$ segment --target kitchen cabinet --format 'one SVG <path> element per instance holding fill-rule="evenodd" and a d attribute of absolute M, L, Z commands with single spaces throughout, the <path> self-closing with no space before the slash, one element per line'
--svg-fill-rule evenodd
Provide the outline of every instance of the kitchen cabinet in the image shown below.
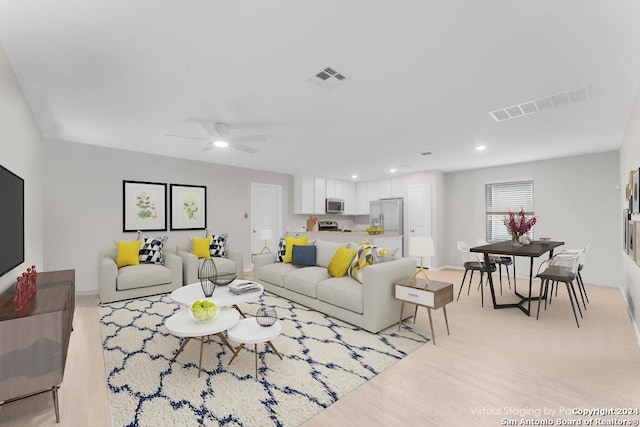
<path fill-rule="evenodd" d="M 391 178 L 386 178 L 384 179 L 379 179 L 378 182 L 378 199 L 387 198 L 388 198 L 392 197 L 391 184 Z"/>
<path fill-rule="evenodd" d="M 344 181 L 342 186 L 343 190 L 343 198 L 345 203 L 344 210 L 345 215 L 357 215 L 356 204 L 356 183 L 352 182 Z"/>
<path fill-rule="evenodd" d="M 402 176 L 399 176 L 391 178 L 391 197 L 396 197 L 400 198 L 404 197 L 404 181 Z"/>
<path fill-rule="evenodd" d="M 318 177 L 311 175 L 294 175 L 294 186 L 293 197 L 294 201 L 293 214 L 325 214 L 325 209 L 324 202 L 326 191 L 325 187 L 326 183 L 324 178 Z"/>
<path fill-rule="evenodd" d="M 367 200 L 370 201 L 374 201 L 379 199 L 378 190 L 378 181 L 367 181 Z M 368 211 L 368 206 L 367 208 L 367 213 Z"/>
<path fill-rule="evenodd" d="M 314 209 L 313 214 L 320 214 L 324 215 L 326 212 L 325 204 L 326 194 L 326 178 L 316 176 L 314 179 L 314 192 L 315 190 L 314 199 Z"/>
<path fill-rule="evenodd" d="M 367 190 L 367 182 L 357 182 L 356 185 L 356 196 L 355 194 L 356 200 L 356 210 L 355 215 L 369 215 L 369 202 Z"/>
<path fill-rule="evenodd" d="M 334 179 L 327 178 L 326 181 L 326 197 L 329 198 L 337 198 L 336 193 L 336 180 Z"/>

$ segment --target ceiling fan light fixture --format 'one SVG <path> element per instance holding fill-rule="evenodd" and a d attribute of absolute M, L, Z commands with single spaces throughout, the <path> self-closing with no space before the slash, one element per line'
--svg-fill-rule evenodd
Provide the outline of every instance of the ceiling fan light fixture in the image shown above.
<path fill-rule="evenodd" d="M 228 142 L 220 140 L 216 141 L 214 141 L 213 144 L 216 147 L 221 148 L 225 148 L 229 146 Z"/>

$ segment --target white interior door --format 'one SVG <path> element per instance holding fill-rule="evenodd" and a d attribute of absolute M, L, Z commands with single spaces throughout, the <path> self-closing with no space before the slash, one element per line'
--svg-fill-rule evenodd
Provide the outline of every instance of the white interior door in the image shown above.
<path fill-rule="evenodd" d="M 418 236 L 431 237 L 431 218 L 430 185 L 426 184 L 425 185 L 409 186 L 409 239 L 414 236 Z M 423 264 L 426 268 L 431 266 L 431 257 L 423 259 Z M 416 265 L 420 266 L 420 259 L 416 258 Z"/>
<path fill-rule="evenodd" d="M 251 192 L 251 216 L 252 254 L 259 253 L 264 247 L 265 241 L 260 238 L 260 230 L 265 229 L 271 230 L 272 237 L 266 243 L 271 252 L 276 253 L 279 239 L 282 235 L 282 187 L 278 185 L 265 184 L 259 183 L 252 183 Z"/>

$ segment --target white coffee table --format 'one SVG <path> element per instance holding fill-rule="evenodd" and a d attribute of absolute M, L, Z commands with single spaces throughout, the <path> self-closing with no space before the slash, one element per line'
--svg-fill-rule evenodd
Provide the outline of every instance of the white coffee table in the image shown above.
<path fill-rule="evenodd" d="M 233 307 L 244 317 L 246 317 L 237 304 L 243 303 L 257 299 L 265 291 L 261 284 L 255 282 L 259 287 L 259 291 L 245 293 L 237 295 L 233 293 L 229 290 L 229 285 L 221 286 L 217 285 L 212 297 L 220 300 L 222 305 Z M 180 287 L 172 292 L 170 296 L 173 301 L 182 305 L 190 305 L 194 300 L 205 298 L 200 283 L 195 283 Z M 240 280 L 236 279 L 232 283 L 252 282 L 248 280 Z"/>
<path fill-rule="evenodd" d="M 240 319 L 227 333 L 229 339 L 240 344 L 235 350 L 235 352 L 229 363 L 231 364 L 241 349 L 247 344 L 254 344 L 255 360 L 255 369 L 256 381 L 258 377 L 258 360 L 257 343 L 267 343 L 282 361 L 282 357 L 271 341 L 280 335 L 282 328 L 282 324 L 280 320 L 276 320 L 274 324 L 268 327 L 260 326 L 257 322 L 255 317 Z"/>
<path fill-rule="evenodd" d="M 210 335 L 217 335 L 222 341 L 232 352 L 235 356 L 236 351 L 222 332 L 227 330 L 235 325 L 239 320 L 240 316 L 238 311 L 232 308 L 226 307 L 221 307 L 219 312 L 213 321 L 206 323 L 199 323 L 193 320 L 186 309 L 179 311 L 168 318 L 165 322 L 165 326 L 169 332 L 176 336 L 185 338 L 171 361 L 174 361 L 184 348 L 189 341 L 193 338 L 200 338 L 201 342 L 200 351 L 198 377 L 200 377 L 201 369 L 203 347 L 205 339 Z"/>

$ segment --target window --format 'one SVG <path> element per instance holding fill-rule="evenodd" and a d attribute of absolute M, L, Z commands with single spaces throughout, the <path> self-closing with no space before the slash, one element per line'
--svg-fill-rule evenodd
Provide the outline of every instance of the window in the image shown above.
<path fill-rule="evenodd" d="M 504 218 L 510 212 L 519 212 L 522 208 L 527 216 L 534 216 L 533 193 L 533 180 L 526 181 L 508 182 L 488 184 L 485 185 L 486 200 L 486 240 L 491 243 L 507 240 L 511 238 L 504 224 Z M 526 234 L 533 240 L 533 229 Z"/>

